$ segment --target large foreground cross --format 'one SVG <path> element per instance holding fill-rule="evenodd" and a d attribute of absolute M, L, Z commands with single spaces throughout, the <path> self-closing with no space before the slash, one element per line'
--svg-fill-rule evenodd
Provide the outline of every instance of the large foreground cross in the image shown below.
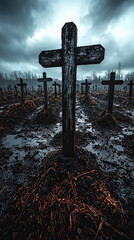
<path fill-rule="evenodd" d="M 72 22 L 65 24 L 62 29 L 62 48 L 56 50 L 42 51 L 39 56 L 39 62 L 44 68 L 51 67 L 58 67 L 62 66 L 62 122 L 63 142 L 62 140 L 63 148 L 63 154 L 66 156 L 72 156 L 75 151 L 75 113 L 76 91 L 76 65 L 95 64 L 100 63 L 104 58 L 104 48 L 100 44 L 98 45 L 85 46 L 77 47 L 77 29 L 76 25 Z"/>
<path fill-rule="evenodd" d="M 109 85 L 108 96 L 109 94 L 108 99 L 108 113 L 111 113 L 112 115 L 113 105 L 114 91 L 114 86 L 116 85 L 123 84 L 123 80 L 115 80 L 115 72 L 111 72 L 110 75 L 110 80 L 107 80 L 100 82 L 104 85 Z"/>

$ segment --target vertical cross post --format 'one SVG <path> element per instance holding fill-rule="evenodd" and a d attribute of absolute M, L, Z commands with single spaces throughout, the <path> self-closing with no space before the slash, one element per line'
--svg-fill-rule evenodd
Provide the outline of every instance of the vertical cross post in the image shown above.
<path fill-rule="evenodd" d="M 3 91 L 1 87 L 0 88 L 0 95 L 2 96 L 3 95 Z"/>
<path fill-rule="evenodd" d="M 61 92 L 61 84 L 58 84 L 59 90 L 59 95 Z"/>
<path fill-rule="evenodd" d="M 66 156 L 72 156 L 75 151 L 75 112 L 76 90 L 76 65 L 95 64 L 100 63 L 104 58 L 104 48 L 100 44 L 96 45 L 86 46 L 77 47 L 77 27 L 73 22 L 69 22 L 64 25 L 62 29 L 62 48 L 60 49 L 46 51 L 42 51 L 39 56 L 39 63 L 44 67 L 57 67 L 62 66 L 62 131 L 63 139 L 62 143 L 63 149 L 63 154 Z"/>
<path fill-rule="evenodd" d="M 132 88 L 134 84 L 132 80 L 131 79 L 129 84 L 127 84 L 129 87 L 129 97 L 131 98 L 132 97 L 132 93 L 133 89 Z"/>
<path fill-rule="evenodd" d="M 14 86 L 16 97 L 18 93 L 18 90 L 16 84 L 14 84 Z"/>
<path fill-rule="evenodd" d="M 52 78 L 46 78 L 46 72 L 43 72 L 43 78 L 38 78 L 37 81 L 39 82 L 43 82 L 44 88 L 44 108 L 47 109 L 48 107 L 47 93 L 47 82 L 52 81 Z"/>
<path fill-rule="evenodd" d="M 77 45 L 77 28 L 75 24 L 71 23 L 72 24 L 65 24 L 63 28 L 62 29 L 62 47 L 63 55 L 62 76 L 62 82 L 63 80 L 62 89 L 62 103 L 63 123 L 63 151 L 65 155 L 73 155 L 75 151 L 75 111 L 76 91 L 76 70 L 75 53 Z"/>
<path fill-rule="evenodd" d="M 21 90 L 21 95 L 22 103 L 24 103 L 24 88 L 23 88 L 25 85 L 25 83 L 23 83 L 23 79 L 21 77 L 20 79 L 20 83 L 17 84 L 17 86 L 20 86 Z"/>
<path fill-rule="evenodd" d="M 108 113 L 111 113 L 112 115 L 113 105 L 114 91 L 114 86 L 118 84 L 123 84 L 123 80 L 115 80 L 115 72 L 111 72 L 110 76 L 110 80 L 102 81 L 101 83 L 104 85 L 109 85 L 108 96 Z"/>
<path fill-rule="evenodd" d="M 83 95 L 83 83 L 81 83 L 81 92 Z"/>
<path fill-rule="evenodd" d="M 58 83 L 54 82 L 53 85 L 54 86 L 55 98 L 57 98 L 57 90 L 56 86 L 58 86 Z"/>

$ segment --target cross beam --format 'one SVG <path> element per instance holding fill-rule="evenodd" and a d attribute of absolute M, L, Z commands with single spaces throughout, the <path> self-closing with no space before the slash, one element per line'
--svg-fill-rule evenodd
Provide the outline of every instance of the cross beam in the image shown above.
<path fill-rule="evenodd" d="M 96 45 L 86 46 L 77 47 L 77 29 L 76 25 L 72 22 L 65 24 L 62 29 L 62 48 L 56 50 L 42 51 L 39 56 L 39 63 L 44 67 L 58 67 L 62 66 L 62 107 L 63 111 L 62 116 L 62 131 L 63 139 L 62 143 L 63 147 L 63 154 L 66 156 L 72 156 L 75 151 L 75 113 L 76 91 L 76 65 L 95 64 L 100 63 L 104 58 L 104 48 L 100 44 Z"/>
<path fill-rule="evenodd" d="M 110 80 L 103 81 L 101 82 L 103 86 L 104 85 L 109 85 L 109 89 L 108 93 L 109 91 L 108 106 L 108 113 L 111 113 L 112 115 L 113 105 L 114 91 L 114 86 L 117 85 L 123 84 L 123 80 L 115 80 L 115 72 L 111 72 L 110 75 Z"/>
<path fill-rule="evenodd" d="M 20 83 L 17 84 L 18 87 L 19 85 L 21 89 L 21 93 L 22 103 L 24 103 L 24 89 L 23 88 L 26 84 L 27 83 L 23 83 L 23 79 L 21 77 L 20 79 Z"/>
<path fill-rule="evenodd" d="M 86 78 L 85 83 L 82 83 L 82 85 L 85 85 L 85 93 L 87 99 L 88 93 L 88 85 L 92 84 L 89 82 L 88 81 Z"/>
<path fill-rule="evenodd" d="M 129 96 L 131 99 L 132 95 L 132 88 L 134 84 L 132 80 L 131 79 L 129 84 L 126 85 L 129 85 Z"/>
<path fill-rule="evenodd" d="M 43 72 L 43 78 L 38 78 L 37 81 L 39 82 L 43 82 L 44 88 L 44 108 L 47 109 L 48 107 L 47 93 L 47 82 L 52 81 L 52 78 L 47 78 L 46 76 L 46 72 Z"/>

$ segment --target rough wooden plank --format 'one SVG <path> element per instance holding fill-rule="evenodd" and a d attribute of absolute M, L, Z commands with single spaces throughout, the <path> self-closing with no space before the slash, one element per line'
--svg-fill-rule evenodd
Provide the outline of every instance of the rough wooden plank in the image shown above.
<path fill-rule="evenodd" d="M 105 50 L 99 43 L 98 45 L 94 45 L 86 46 L 77 47 L 76 52 L 76 64 L 78 65 L 95 64 L 100 63 L 104 58 Z"/>
<path fill-rule="evenodd" d="M 68 156 L 69 155 L 73 155 L 75 151 L 75 111 L 76 91 L 76 72 L 75 53 L 75 49 L 77 45 L 77 29 L 75 24 L 71 22 L 72 23 L 65 24 L 62 29 L 62 47 L 63 51 L 62 74 L 62 82 L 63 80 L 62 89 L 62 96 L 63 122 L 63 127 L 62 131 L 63 137 L 63 151 L 64 155 Z"/>
<path fill-rule="evenodd" d="M 62 65 L 62 50 L 60 49 L 56 49 L 58 50 L 54 50 L 42 51 L 39 56 L 39 63 L 44 67 L 48 67 L 46 68 L 53 67 L 58 67 Z"/>

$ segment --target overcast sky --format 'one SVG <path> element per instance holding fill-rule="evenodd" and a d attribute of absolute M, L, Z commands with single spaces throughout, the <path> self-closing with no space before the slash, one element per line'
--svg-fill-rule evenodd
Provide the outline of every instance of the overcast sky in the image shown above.
<path fill-rule="evenodd" d="M 44 69 L 38 62 L 38 56 L 41 51 L 61 48 L 61 29 L 66 22 L 73 22 L 77 25 L 78 31 L 78 46 L 101 44 L 105 49 L 105 59 L 99 64 L 94 65 L 78 66 L 77 69 L 77 79 L 82 79 L 90 75 L 94 70 L 98 74 L 102 74 L 106 71 L 117 71 L 119 61 L 120 62 L 123 73 L 134 71 L 134 0 L 12 0 L 0 0 L 0 72 L 7 73 L 15 70 L 22 71 L 30 71 L 39 74 L 46 70 L 48 77 L 59 78 L 61 79 L 61 68 L 49 68 Z"/>

